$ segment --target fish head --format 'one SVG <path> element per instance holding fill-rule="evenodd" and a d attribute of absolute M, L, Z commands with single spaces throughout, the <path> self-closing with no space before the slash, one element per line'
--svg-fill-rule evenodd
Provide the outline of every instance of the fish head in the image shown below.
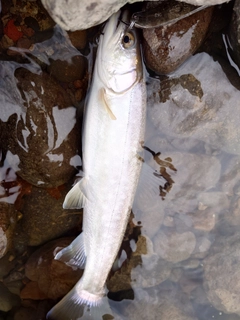
<path fill-rule="evenodd" d="M 121 12 L 119 11 L 111 16 L 104 29 L 99 41 L 98 55 L 100 55 L 99 59 L 97 59 L 99 63 L 97 67 L 99 77 L 103 83 L 104 87 L 114 93 L 123 93 L 133 87 L 136 83 L 142 79 L 143 75 L 142 61 L 139 38 L 135 28 L 130 28 L 128 23 L 130 16 L 128 11 Z"/>

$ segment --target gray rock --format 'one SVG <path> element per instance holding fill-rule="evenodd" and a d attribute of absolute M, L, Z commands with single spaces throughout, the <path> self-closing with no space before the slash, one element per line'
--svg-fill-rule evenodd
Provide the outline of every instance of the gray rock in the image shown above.
<path fill-rule="evenodd" d="M 65 0 L 42 0 L 43 5 L 51 16 L 60 26 L 66 30 L 75 30 L 86 29 L 93 26 L 97 25 L 107 20 L 112 14 L 116 12 L 127 3 L 132 3 L 140 1 L 138 0 L 97 0 L 99 1 L 93 0 L 80 0 L 82 1 L 74 0 L 69 1 Z M 185 0 L 185 2 L 197 5 L 214 5 L 222 3 L 227 2 L 226 0 Z"/>

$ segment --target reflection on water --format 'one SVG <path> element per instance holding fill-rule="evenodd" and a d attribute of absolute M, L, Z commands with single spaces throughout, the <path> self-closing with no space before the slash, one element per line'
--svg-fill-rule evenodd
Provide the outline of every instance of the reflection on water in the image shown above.
<path fill-rule="evenodd" d="M 107 282 L 111 307 L 123 319 L 162 319 L 205 320 L 214 319 L 235 320 L 240 319 L 240 273 L 239 269 L 240 255 L 240 203 L 239 199 L 240 157 L 240 109 L 240 91 L 230 83 L 220 64 L 206 53 L 199 53 L 189 59 L 175 72 L 165 77 L 147 77 L 148 107 L 146 130 L 143 152 L 144 161 L 163 179 L 159 190 L 151 190 L 144 179 L 140 181 L 131 217 L 119 255 L 118 265 L 111 273 Z M 72 182 L 73 176 L 81 166 L 80 149 L 80 120 L 86 88 L 86 64 L 82 70 L 81 79 L 72 77 L 72 71 L 64 73 L 65 81 L 59 81 L 59 75 L 52 61 L 63 60 L 70 66 L 73 57 L 85 57 L 75 60 L 76 67 L 87 62 L 92 65 L 92 49 L 83 55 L 71 43 L 66 33 L 56 26 L 51 38 L 36 44 L 30 49 L 11 48 L 21 54 L 10 61 L 0 61 L 0 145 L 3 150 L 1 154 L 0 181 L 0 283 L 0 319 L 42 318 L 56 301 L 69 291 L 81 274 L 52 259 L 56 247 L 64 247 L 81 229 L 81 211 L 70 212 L 62 209 L 63 199 Z M 48 242 L 62 236 L 67 238 Z"/>

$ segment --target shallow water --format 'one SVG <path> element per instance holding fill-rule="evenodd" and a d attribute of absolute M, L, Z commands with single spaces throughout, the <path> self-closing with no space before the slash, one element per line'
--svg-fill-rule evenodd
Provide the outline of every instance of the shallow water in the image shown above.
<path fill-rule="evenodd" d="M 159 193 L 148 187 L 148 181 L 140 181 L 134 204 L 132 217 L 119 256 L 119 269 L 111 274 L 107 282 L 111 307 L 123 319 L 168 319 L 201 320 L 214 319 L 235 320 L 240 319 L 240 280 L 239 264 L 240 260 L 240 235 L 239 231 L 240 219 L 239 185 L 240 169 L 239 125 L 240 121 L 240 92 L 228 79 L 220 64 L 206 53 L 198 53 L 189 59 L 175 72 L 164 78 L 147 76 L 148 99 L 146 132 L 143 153 L 144 161 L 162 177 Z M 15 288 L 12 292 L 19 294 L 14 281 L 20 281 L 21 290 L 26 279 L 15 275 L 16 271 L 24 273 L 25 263 L 37 246 L 62 235 L 75 236 L 82 227 L 78 220 L 70 221 L 68 231 L 56 231 L 55 235 L 46 239 L 42 236 L 44 225 L 49 224 L 49 229 L 55 230 L 59 220 L 54 214 L 47 216 L 41 212 L 46 195 L 38 195 L 39 188 L 34 189 L 16 176 L 21 160 L 11 151 L 2 153 L 2 165 L 0 169 L 0 202 L 13 204 L 18 213 L 12 213 L 11 220 L 14 226 L 22 221 L 23 231 L 29 235 L 26 240 L 19 227 L 12 249 L 13 261 L 18 260 L 19 265 L 9 265 L 12 259 L 9 255 L 1 260 L 0 274 L 5 286 Z M 24 61 L 11 61 L 1 60 L 0 65 L 0 120 L 5 123 L 13 114 L 17 114 L 18 144 L 24 151 L 28 149 L 28 137 L 32 132 L 22 128 L 19 123 L 32 123 L 29 127 L 37 134 L 37 120 L 33 113 L 26 117 L 25 100 L 34 98 L 34 92 L 24 92 L 25 98 L 20 94 L 14 74 L 16 68 L 23 67 L 38 75 L 42 66 L 49 65 L 49 59 L 69 60 L 72 56 L 83 55 L 87 56 L 89 72 L 92 68 L 95 45 L 92 41 L 85 53 L 81 53 L 71 45 L 66 34 L 59 27 L 55 27 L 53 37 L 35 46 L 33 50 L 21 50 Z M 64 112 L 57 108 L 51 118 L 43 107 L 38 109 L 46 115 L 46 127 L 45 131 L 48 148 L 44 152 L 52 156 L 47 159 L 60 166 L 65 156 L 59 156 L 58 147 L 76 124 L 75 114 L 81 119 L 83 101 Z M 23 304 L 16 300 L 17 308 L 34 308 L 40 312 L 41 304 L 37 298 L 33 304 L 28 296 Z M 36 227 L 23 220 L 34 214 L 37 206 L 44 219 Z M 2 319 L 14 319 L 15 310 L 2 309 Z M 70 164 L 78 169 L 81 165 L 80 157 L 73 153 Z M 54 199 L 61 208 L 63 196 L 55 190 Z M 50 300 L 49 305 L 44 306 L 42 313 L 54 303 Z M 35 238 L 31 235 L 31 231 L 42 234 Z M 65 211 L 58 215 L 65 217 L 70 214 Z M 70 188 L 71 179 L 65 191 Z M 31 204 L 27 210 L 28 200 Z M 78 228 L 73 227 L 78 223 Z"/>

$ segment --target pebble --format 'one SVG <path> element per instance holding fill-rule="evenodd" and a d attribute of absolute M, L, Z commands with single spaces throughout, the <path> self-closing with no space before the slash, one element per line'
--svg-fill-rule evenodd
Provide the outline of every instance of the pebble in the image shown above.
<path fill-rule="evenodd" d="M 171 231 L 167 232 L 160 231 L 154 238 L 153 240 L 154 252 L 158 255 L 163 259 L 167 261 L 175 263 L 188 259 L 194 251 L 196 244 L 196 239 L 195 235 L 191 232 L 185 232 L 181 234 L 180 233 L 172 232 Z"/>

